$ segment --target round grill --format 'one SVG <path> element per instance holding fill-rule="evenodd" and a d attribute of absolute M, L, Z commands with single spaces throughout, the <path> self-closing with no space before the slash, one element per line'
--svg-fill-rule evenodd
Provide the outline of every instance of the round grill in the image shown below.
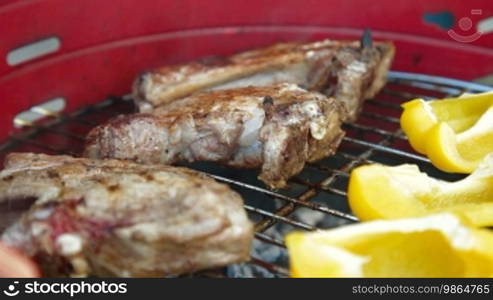
<path fill-rule="evenodd" d="M 413 152 L 399 127 L 400 104 L 413 98 L 429 99 L 460 95 L 465 92 L 475 93 L 490 90 L 490 87 L 447 78 L 410 73 L 390 72 L 388 84 L 376 98 L 366 101 L 361 115 L 356 123 L 343 125 L 347 134 L 335 155 L 312 164 L 308 164 L 302 172 L 291 179 L 289 189 L 274 191 L 267 189 L 257 178 L 257 170 L 239 170 L 210 163 L 194 163 L 187 166 L 205 173 L 219 181 L 228 184 L 242 195 L 245 201 L 245 207 L 251 219 L 255 222 L 256 235 L 250 263 L 230 266 L 224 269 L 200 272 L 199 276 L 262 277 L 284 277 L 288 275 L 288 261 L 283 239 L 285 233 L 294 230 L 314 230 L 346 225 L 359 221 L 350 212 L 345 194 L 351 170 L 360 165 L 370 163 L 380 163 L 391 165 L 414 163 L 432 176 L 446 180 L 459 180 L 461 175 L 444 173 L 433 167 L 427 159 Z M 41 152 L 51 154 L 67 154 L 79 156 L 83 150 L 85 134 L 93 127 L 116 115 L 134 112 L 133 100 L 128 96 L 109 98 L 95 105 L 85 106 L 70 114 L 61 114 L 46 108 L 35 110 L 46 117 L 40 121 L 33 123 L 18 116 L 16 121 L 22 128 L 6 140 L 0 147 L 0 154 L 3 158 L 7 153 L 15 151 Z M 2 219 L 2 228 L 11 223 L 25 207 L 6 207 L 1 211 L 6 215 Z"/>

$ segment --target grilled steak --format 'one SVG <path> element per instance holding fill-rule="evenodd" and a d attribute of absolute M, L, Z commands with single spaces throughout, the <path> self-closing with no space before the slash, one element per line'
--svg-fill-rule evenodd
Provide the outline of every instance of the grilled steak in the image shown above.
<path fill-rule="evenodd" d="M 345 103 L 348 114 L 348 120 L 354 120 L 360 111 L 363 100 L 373 97 L 385 84 L 387 73 L 392 61 L 395 50 L 393 44 L 385 42 L 371 43 L 371 39 L 366 39 L 367 43 L 326 40 L 310 43 L 283 43 L 264 48 L 236 54 L 226 58 L 209 58 L 180 65 L 165 66 L 143 74 L 134 82 L 134 97 L 141 112 L 149 112 L 153 107 L 168 103 L 198 91 L 226 89 L 249 86 L 260 86 L 286 82 L 296 84 L 308 90 L 321 92 L 328 96 L 332 96 Z"/>
<path fill-rule="evenodd" d="M 240 196 L 224 185 L 188 169 L 161 165 L 153 166 L 115 160 L 95 160 L 65 156 L 51 156 L 40 154 L 19 153 L 9 155 L 6 161 L 6 169 L 0 172 L 0 201 L 15 201 L 31 196 L 37 199 L 28 211 L 15 223 L 4 232 L 1 238 L 2 242 L 19 249 L 39 262 L 46 275 L 53 276 L 67 275 L 76 276 L 160 276 L 185 273 L 247 260 L 253 235 L 253 228 L 245 213 Z"/>
<path fill-rule="evenodd" d="M 318 93 L 308 92 L 292 84 L 280 84 L 275 86 L 248 87 L 211 92 L 200 93 L 155 109 L 150 113 L 120 116 L 92 130 L 87 138 L 85 155 L 92 158 L 110 158 L 129 159 L 148 164 L 160 163 L 169 164 L 184 160 L 189 161 L 217 161 L 234 167 L 261 168 L 260 179 L 273 189 L 285 187 L 287 178 L 301 171 L 306 161 L 314 161 L 334 153 L 344 133 L 340 127 L 345 111 L 341 103 Z"/>

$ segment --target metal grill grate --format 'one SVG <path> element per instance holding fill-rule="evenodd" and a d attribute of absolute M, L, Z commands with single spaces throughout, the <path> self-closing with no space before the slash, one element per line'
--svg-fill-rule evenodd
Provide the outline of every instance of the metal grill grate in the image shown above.
<path fill-rule="evenodd" d="M 447 174 L 439 171 L 432 167 L 427 159 L 414 153 L 408 144 L 399 127 L 400 104 L 410 99 L 418 97 L 426 99 L 458 95 L 465 92 L 480 92 L 490 90 L 491 87 L 445 78 L 398 72 L 390 72 L 389 82 L 384 89 L 375 99 L 366 101 L 362 114 L 357 123 L 344 125 L 347 134 L 335 155 L 313 164 L 307 165 L 301 173 L 290 180 L 290 189 L 275 191 L 267 190 L 263 184 L 256 179 L 257 173 L 251 170 L 236 170 L 209 163 L 193 163 L 186 166 L 205 172 L 217 180 L 226 183 L 241 193 L 245 201 L 245 207 L 251 218 L 255 222 L 257 246 L 272 252 L 285 252 L 282 236 L 284 232 L 292 230 L 311 230 L 338 226 L 359 221 L 350 213 L 346 198 L 346 191 L 349 175 L 352 169 L 362 164 L 371 163 L 381 163 L 392 165 L 407 163 L 414 163 L 419 165 L 421 169 L 436 177 L 448 180 L 460 179 L 461 175 Z M 54 115 L 47 112 L 46 119 L 37 124 L 26 127 L 12 135 L 0 148 L 1 159 L 11 151 L 23 151 L 42 152 L 50 154 L 64 154 L 79 155 L 83 148 L 85 134 L 93 127 L 118 114 L 134 112 L 134 108 L 130 97 L 124 96 L 107 99 L 99 104 L 83 108 L 69 115 Z M 288 275 L 286 258 L 278 255 L 265 257 L 252 250 L 252 260 L 248 264 L 264 270 L 263 276 L 278 276 L 283 277 Z M 205 276 L 226 276 L 231 274 L 223 269 L 204 272 L 199 275 Z M 246 276 L 243 272 L 232 276 Z"/>

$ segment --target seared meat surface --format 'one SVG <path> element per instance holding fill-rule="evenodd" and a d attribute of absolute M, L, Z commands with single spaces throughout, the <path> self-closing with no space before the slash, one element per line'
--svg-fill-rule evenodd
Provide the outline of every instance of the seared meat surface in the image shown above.
<path fill-rule="evenodd" d="M 148 112 L 157 106 L 165 104 L 199 91 L 227 89 L 249 86 L 261 86 L 282 83 L 294 83 L 308 90 L 321 92 L 330 97 L 332 96 L 346 105 L 348 120 L 354 120 L 360 111 L 363 100 L 373 97 L 384 85 L 395 51 L 393 44 L 385 42 L 372 43 L 370 39 L 367 43 L 326 40 L 308 43 L 281 43 L 268 47 L 240 53 L 224 58 L 209 58 L 180 65 L 165 66 L 141 75 L 134 83 L 134 97 L 141 112 Z"/>
<path fill-rule="evenodd" d="M 70 276 L 160 276 L 185 273 L 247 260 L 253 235 L 253 228 L 245 213 L 240 196 L 224 185 L 188 169 L 161 165 L 149 166 L 115 160 L 95 160 L 65 156 L 50 156 L 41 154 L 15 153 L 6 158 L 6 167 L 0 174 L 0 201 L 14 201 L 30 197 L 37 199 L 28 211 L 15 223 L 4 232 L 1 238 L 2 242 L 19 249 L 39 262 L 46 276 Z"/>
<path fill-rule="evenodd" d="M 340 127 L 345 111 L 341 103 L 319 93 L 309 92 L 292 84 L 280 84 L 272 86 L 239 88 L 219 91 L 199 93 L 156 109 L 149 113 L 120 116 L 92 130 L 87 138 L 85 155 L 91 158 L 111 158 L 128 159 L 147 164 L 163 163 L 170 164 L 180 161 L 217 161 L 234 167 L 261 168 L 260 179 L 272 188 L 281 188 L 286 186 L 286 180 L 301 171 L 305 162 L 317 160 L 334 153 L 344 134 Z"/>

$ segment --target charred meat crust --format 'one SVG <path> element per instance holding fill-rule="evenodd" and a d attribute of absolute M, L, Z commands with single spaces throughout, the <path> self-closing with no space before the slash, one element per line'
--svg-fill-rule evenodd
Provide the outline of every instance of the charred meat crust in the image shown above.
<path fill-rule="evenodd" d="M 190 169 L 158 165 L 144 165 L 118 160 L 98 160 L 25 153 L 13 153 L 6 158 L 6 168 L 0 174 L 0 179 L 9 177 L 11 180 L 0 180 L 0 201 L 32 197 L 37 199 L 28 211 L 2 234 L 1 242 L 20 250 L 40 263 L 46 276 L 153 276 L 176 275 L 248 260 L 253 233 L 253 227 L 246 215 L 241 197 L 226 186 Z"/>
<path fill-rule="evenodd" d="M 134 98 L 141 112 L 147 112 L 160 105 L 166 104 L 200 91 L 226 89 L 255 85 L 258 86 L 275 84 L 284 82 L 296 84 L 306 89 L 324 93 L 328 96 L 334 96 L 346 105 L 348 121 L 354 120 L 357 116 L 365 99 L 373 97 L 385 84 L 387 73 L 393 58 L 395 49 L 392 43 L 386 42 L 375 42 L 362 48 L 359 41 L 352 42 L 324 40 L 310 43 L 282 43 L 267 47 L 239 53 L 225 58 L 204 59 L 178 65 L 165 66 L 145 73 L 136 80 L 134 86 Z M 354 92 L 348 91 L 349 86 Z"/>
<path fill-rule="evenodd" d="M 92 130 L 87 137 L 85 156 L 93 158 L 111 158 L 128 159 L 147 164 L 163 163 L 172 164 L 181 161 L 215 161 L 236 167 L 261 169 L 260 177 L 270 188 L 282 188 L 286 186 L 286 180 L 301 170 L 306 162 L 324 157 L 334 152 L 344 134 L 340 127 L 345 111 L 340 103 L 321 94 L 309 92 L 291 84 L 281 84 L 271 86 L 242 88 L 200 93 L 155 109 L 151 113 L 120 116 Z"/>

